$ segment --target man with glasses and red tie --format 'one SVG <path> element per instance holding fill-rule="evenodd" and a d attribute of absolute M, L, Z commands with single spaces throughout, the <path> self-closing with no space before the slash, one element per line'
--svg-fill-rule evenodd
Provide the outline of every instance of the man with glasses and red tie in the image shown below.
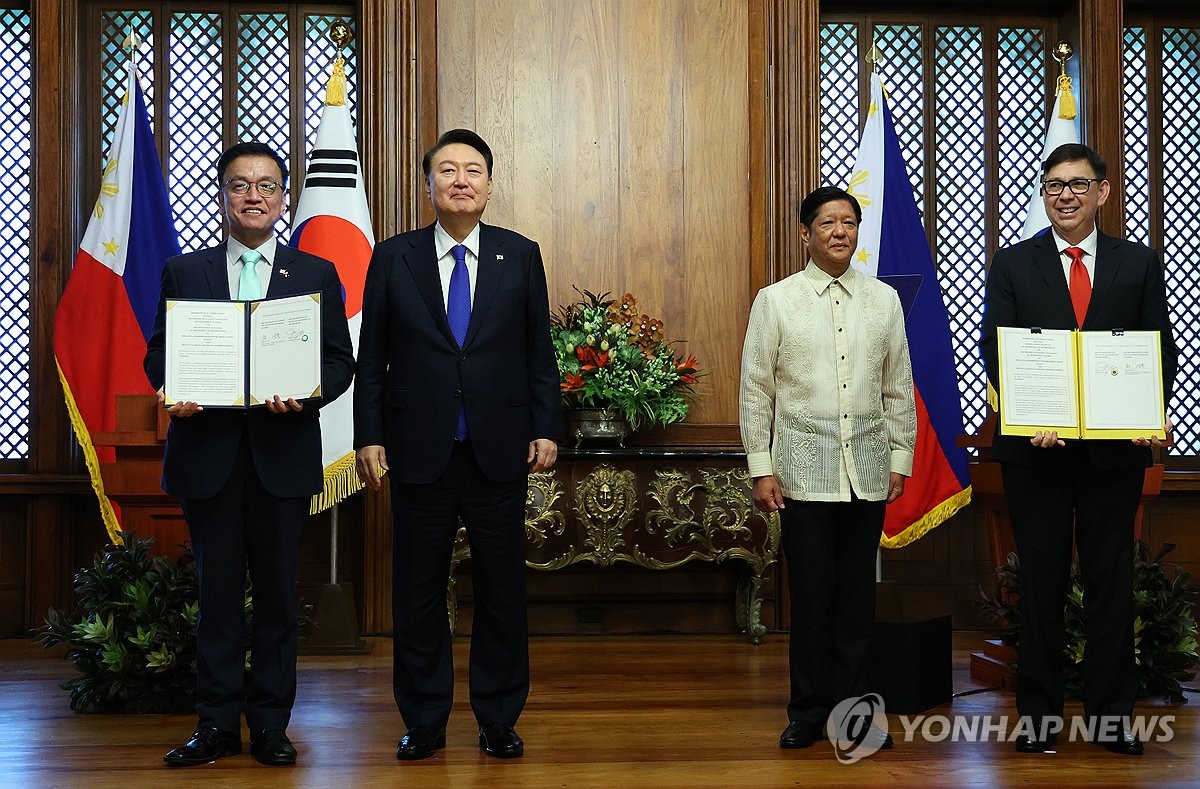
<path fill-rule="evenodd" d="M 1016 750 L 1026 753 L 1053 751 L 1056 741 L 1055 721 L 1062 722 L 1064 695 L 1063 669 L 1064 614 L 1073 550 L 1077 550 L 1084 589 L 1085 642 L 1082 699 L 1093 742 L 1117 754 L 1141 755 L 1144 745 L 1129 728 L 1136 695 L 1132 592 L 1134 521 L 1142 490 L 1144 471 L 1152 462 L 1150 447 L 1161 443 L 1158 439 L 1108 440 L 1062 440 L 1055 431 L 1037 432 L 1032 438 L 1000 435 L 997 428 L 990 457 L 1001 464 L 1006 499 L 1020 562 L 1020 581 L 1017 708 L 1029 731 L 1016 739 Z M 1106 163 L 1096 152 L 1078 143 L 1057 147 L 1043 163 L 1041 193 L 1051 228 L 1046 232 L 997 252 L 988 271 L 980 347 L 990 381 L 998 382 L 997 327 L 1097 330 L 1153 330 L 1161 333 L 1164 403 L 1169 402 L 1178 357 L 1168 313 L 1162 265 L 1155 250 L 1100 233 L 1095 218 L 1110 194 Z"/>
<path fill-rule="evenodd" d="M 295 698 L 298 621 L 295 593 L 299 547 L 312 496 L 323 488 L 319 407 L 348 389 L 355 366 L 340 281 L 332 262 L 276 243 L 274 227 L 284 211 L 287 167 L 282 158 L 266 145 L 247 141 L 226 149 L 217 162 L 218 204 L 229 230 L 226 243 L 169 259 L 163 271 L 159 307 L 144 363 L 148 379 L 164 399 L 166 300 L 171 299 L 270 300 L 320 291 L 322 331 L 322 400 L 300 402 L 275 396 L 262 407 L 247 409 L 205 409 L 194 402 L 175 402 L 166 410 L 172 416 L 164 453 L 162 488 L 182 501 L 199 578 L 200 593 L 197 632 L 197 728 L 188 743 L 167 753 L 163 760 L 174 767 L 201 764 L 241 753 L 241 716 L 246 716 L 253 756 L 265 765 L 294 765 L 297 753 L 286 732 Z M 245 581 L 248 570 L 252 585 L 253 605 L 249 676 L 245 675 Z"/>

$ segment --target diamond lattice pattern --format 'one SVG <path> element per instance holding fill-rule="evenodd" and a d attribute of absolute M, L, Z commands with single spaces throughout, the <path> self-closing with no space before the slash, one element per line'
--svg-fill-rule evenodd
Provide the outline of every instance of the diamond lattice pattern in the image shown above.
<path fill-rule="evenodd" d="M 0 459 L 27 459 L 29 451 L 29 307 L 31 205 L 31 16 L 26 9 L 2 9 L 0 13 L 0 61 L 7 65 L 6 91 L 0 92 L 0 203 Z"/>

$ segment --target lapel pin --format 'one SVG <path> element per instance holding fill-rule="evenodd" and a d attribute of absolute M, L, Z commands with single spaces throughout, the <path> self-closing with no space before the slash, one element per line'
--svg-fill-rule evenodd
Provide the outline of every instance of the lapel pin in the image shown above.
<path fill-rule="evenodd" d="M 496 256 L 496 260 L 501 261 L 499 260 L 504 260 L 504 256 L 501 254 L 497 254 Z"/>
<path fill-rule="evenodd" d="M 280 268 L 279 271 L 280 276 L 284 277 L 285 278 L 289 277 L 289 272 L 285 269 Z"/>

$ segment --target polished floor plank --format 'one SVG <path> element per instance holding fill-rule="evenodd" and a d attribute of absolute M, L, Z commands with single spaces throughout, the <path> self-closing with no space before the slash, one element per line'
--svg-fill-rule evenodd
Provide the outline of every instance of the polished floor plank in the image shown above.
<path fill-rule="evenodd" d="M 652 787 L 919 786 L 923 787 L 1196 786 L 1199 771 L 1197 712 L 1189 705 L 1142 704 L 1139 714 L 1175 715 L 1171 742 L 1149 742 L 1141 759 L 1116 756 L 1088 743 L 1063 743 L 1056 755 L 1017 755 L 1010 743 L 927 741 L 918 728 L 907 742 L 899 716 L 889 716 L 896 749 L 840 765 L 828 740 L 802 751 L 780 751 L 776 739 L 786 720 L 786 637 L 773 634 L 758 648 L 736 636 L 664 636 L 537 638 L 531 644 L 534 686 L 519 729 L 528 746 L 524 759 L 501 762 L 479 752 L 464 683 L 468 642 L 456 641 L 459 682 L 446 748 L 428 761 L 398 764 L 393 753 L 403 729 L 390 694 L 390 641 L 372 638 L 373 653 L 366 656 L 302 656 L 299 699 L 289 732 L 300 751 L 300 764 L 292 769 L 259 766 L 248 753 L 196 768 L 172 769 L 162 764 L 161 755 L 187 738 L 195 721 L 191 715 L 108 715 L 72 713 L 60 684 L 73 675 L 60 650 L 45 652 L 23 640 L 0 641 L 0 785 L 7 787 L 87 787 L 96 789 L 169 786 L 288 787 Z M 1015 716 L 1011 695 L 992 691 L 962 696 L 929 714 Z M 981 643 L 978 634 L 957 634 L 954 660 L 956 693 L 978 688 L 968 677 L 968 653 Z"/>

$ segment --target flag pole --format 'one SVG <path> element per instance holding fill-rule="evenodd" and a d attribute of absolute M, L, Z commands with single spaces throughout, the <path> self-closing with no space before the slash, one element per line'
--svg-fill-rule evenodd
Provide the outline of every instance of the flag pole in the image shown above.
<path fill-rule="evenodd" d="M 365 654 L 371 651 L 371 645 L 359 637 L 352 584 L 338 583 L 338 561 L 340 496 L 333 496 L 330 506 L 330 538 L 329 583 L 318 587 L 318 596 L 312 610 L 313 628 L 304 639 L 300 648 L 302 654 Z M 342 106 L 346 103 L 346 89 L 345 60 L 342 54 L 353 37 L 350 27 L 344 20 L 335 20 L 325 34 L 336 47 L 336 53 L 326 85 L 325 107 Z M 325 497 L 320 494 L 314 498 L 313 513 L 318 512 L 316 501 Z"/>

